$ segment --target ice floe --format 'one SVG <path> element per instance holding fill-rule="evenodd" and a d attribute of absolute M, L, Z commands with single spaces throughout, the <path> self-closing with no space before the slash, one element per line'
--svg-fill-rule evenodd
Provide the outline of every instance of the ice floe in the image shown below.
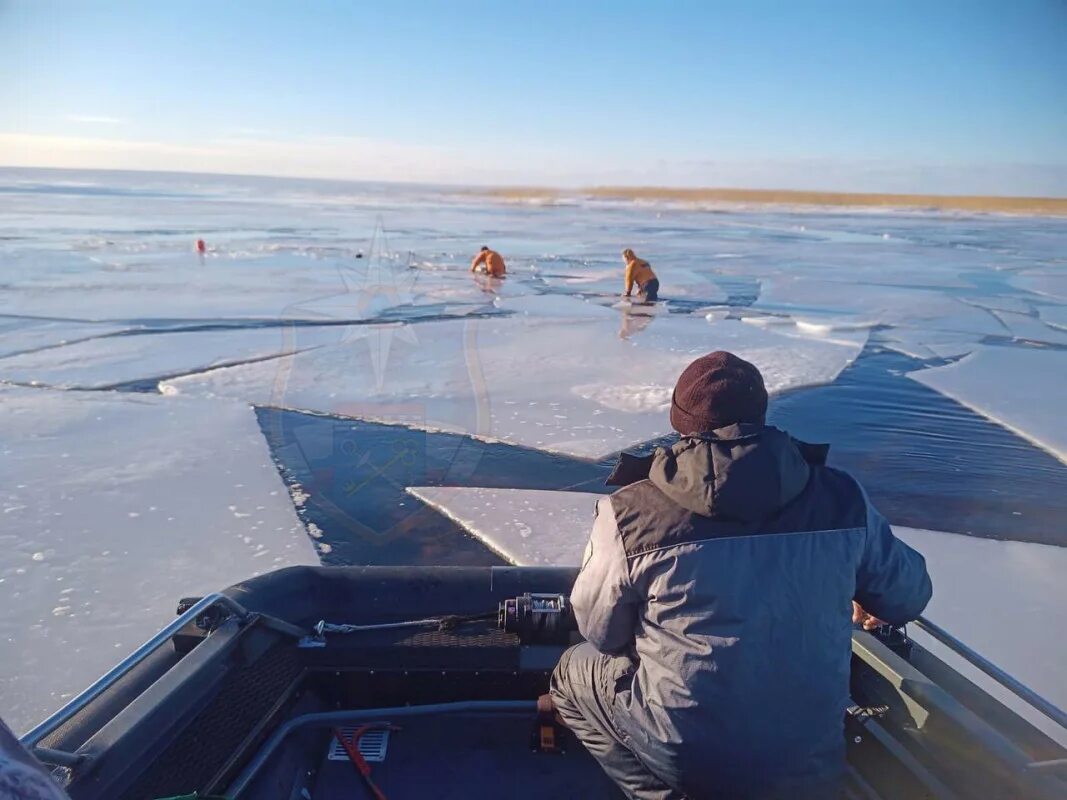
<path fill-rule="evenodd" d="M 250 403 L 408 424 L 474 435 L 582 457 L 598 457 L 669 432 L 666 410 L 676 377 L 693 358 L 711 350 L 728 349 L 758 364 L 772 393 L 830 381 L 860 353 L 867 334 L 863 330 L 843 339 L 794 333 L 788 336 L 728 319 L 712 322 L 686 315 L 660 315 L 639 332 L 627 327 L 628 317 L 619 313 L 604 319 L 598 312 L 595 319 L 566 321 L 527 317 L 426 323 L 415 326 L 362 326 L 351 331 L 352 340 L 269 362 L 245 365 L 165 382 L 168 392 L 241 399 Z"/>
<path fill-rule="evenodd" d="M 1001 328 L 995 319 L 981 309 L 961 301 L 943 291 L 932 291 L 926 288 L 828 280 L 824 276 L 802 275 L 778 275 L 765 279 L 760 296 L 752 308 L 787 314 L 795 320 L 841 326 L 885 326 L 966 332 L 980 336 L 997 333 Z"/>
<path fill-rule="evenodd" d="M 1067 274 L 1062 265 L 1057 269 L 1036 270 L 1024 274 L 1013 276 L 1012 283 L 1039 295 L 1043 295 L 1056 300 L 1067 301 Z"/>
<path fill-rule="evenodd" d="M 0 318 L 0 358 L 16 354 L 33 352 L 45 349 L 64 346 L 101 336 L 106 336 L 124 330 L 130 329 L 132 326 L 101 323 L 84 323 L 68 321 L 13 317 Z"/>
<path fill-rule="evenodd" d="M 996 316 L 1009 331 L 1013 338 L 1040 343 L 1067 346 L 1067 330 L 1059 328 L 1039 316 L 1032 313 L 1021 313 L 1002 311 L 995 311 Z"/>
<path fill-rule="evenodd" d="M 1042 305 L 1037 307 L 1039 315 L 1042 321 L 1054 329 L 1062 331 L 1067 331 L 1067 305 Z"/>
<path fill-rule="evenodd" d="M 80 262 L 77 254 L 67 254 L 68 262 L 64 270 L 15 270 L 7 290 L 0 294 L 0 313 L 75 319 L 85 321 L 137 321 L 147 318 L 171 320 L 235 318 L 298 318 L 291 306 L 346 290 L 335 264 L 294 255 L 249 258 L 246 263 L 210 257 L 205 260 L 191 252 L 162 251 L 135 255 L 122 269 L 97 261 Z M 4 254 L 5 262 L 14 255 Z"/>
<path fill-rule="evenodd" d="M 259 572 L 294 564 L 314 564 L 319 562 L 273 464 L 252 410 L 242 404 L 128 394 L 67 392 L 0 387 L 0 623 L 0 691 L 5 719 L 17 729 L 29 727 L 92 681 L 172 618 L 179 598 L 214 591 Z"/>
<path fill-rule="evenodd" d="M 0 381 L 24 384 L 32 383 L 61 388 L 100 388 L 206 370 L 219 365 L 268 358 L 275 355 L 290 354 L 296 350 L 294 330 L 289 326 L 281 325 L 276 327 L 251 329 L 194 331 L 177 333 L 154 333 L 97 338 L 73 344 L 0 359 Z M 339 330 L 331 327 L 311 327 L 300 331 L 301 349 L 339 340 Z"/>
<path fill-rule="evenodd" d="M 511 563 L 523 566 L 578 566 L 587 541 L 597 502 L 603 495 L 583 492 L 455 487 L 408 487 L 409 492 L 456 521 L 473 535 Z"/>
<path fill-rule="evenodd" d="M 1067 707 L 1067 686 L 1062 677 L 1067 657 L 1067 624 L 1061 610 L 1067 598 L 1063 577 L 1067 572 L 1067 548 L 1038 544 L 980 539 L 958 534 L 894 527 L 895 534 L 924 554 L 934 585 L 934 595 L 924 615 L 1059 707 Z M 1013 695 L 969 666 L 912 626 L 911 634 L 996 696 L 1022 711 Z M 1051 735 L 1064 739 L 1064 731 L 1032 711 L 1025 716 Z"/>
<path fill-rule="evenodd" d="M 537 318 L 568 319 L 584 320 L 593 319 L 607 319 L 618 320 L 619 316 L 618 312 L 574 295 L 550 294 L 528 294 L 516 296 L 505 296 L 497 298 L 494 304 L 498 309 Z"/>

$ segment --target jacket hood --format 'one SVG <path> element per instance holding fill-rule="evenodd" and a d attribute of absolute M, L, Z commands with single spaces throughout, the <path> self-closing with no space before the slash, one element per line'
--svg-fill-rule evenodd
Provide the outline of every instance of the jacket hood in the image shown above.
<path fill-rule="evenodd" d="M 747 522 L 759 521 L 776 512 L 794 499 L 804 490 L 810 475 L 810 464 L 824 464 L 828 446 L 806 444 L 793 439 L 785 432 L 773 427 L 750 423 L 740 423 L 698 436 L 685 436 L 671 447 L 658 449 L 651 458 L 647 478 L 672 501 L 692 512 L 706 517 Z"/>

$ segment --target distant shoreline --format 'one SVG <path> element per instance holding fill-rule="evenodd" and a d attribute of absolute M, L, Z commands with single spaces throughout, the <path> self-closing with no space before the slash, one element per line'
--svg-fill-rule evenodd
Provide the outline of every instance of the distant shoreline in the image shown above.
<path fill-rule="evenodd" d="M 999 213 L 1025 215 L 1067 217 L 1067 197 L 1044 197 L 878 193 L 777 189 L 695 188 L 641 186 L 595 186 L 584 188 L 559 188 L 540 186 L 511 186 L 467 185 L 421 181 L 381 181 L 313 176 L 275 175 L 251 173 L 193 172 L 182 170 L 153 170 L 23 166 L 0 163 L 0 178 L 6 172 L 20 172 L 50 175 L 71 173 L 88 176 L 121 175 L 167 178 L 171 177 L 248 179 L 299 183 L 308 182 L 333 185 L 396 186 L 442 190 L 462 196 L 487 198 L 510 202 L 530 202 L 553 203 L 589 199 L 677 203 L 703 207 L 718 205 L 725 207 L 750 205 L 887 209 L 921 211 L 953 211 L 969 213 Z"/>
<path fill-rule="evenodd" d="M 550 201 L 582 198 L 608 200 L 655 201 L 697 204 L 739 204 L 884 208 L 922 210 L 1005 213 L 1051 216 L 1067 216 L 1067 198 L 1021 197 L 831 192 L 799 190 L 761 190 L 755 189 L 598 186 L 574 190 L 533 187 L 488 187 L 471 192 L 483 196 L 512 201 Z"/>

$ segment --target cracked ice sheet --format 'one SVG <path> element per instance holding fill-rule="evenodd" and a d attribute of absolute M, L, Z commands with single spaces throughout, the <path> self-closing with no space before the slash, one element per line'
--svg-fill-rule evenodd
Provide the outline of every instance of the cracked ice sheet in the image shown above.
<path fill-rule="evenodd" d="M 339 271 L 344 290 L 299 303 L 293 310 L 301 312 L 312 318 L 322 316 L 338 319 L 368 319 L 388 309 L 407 308 L 410 316 L 418 316 L 420 307 L 431 306 L 436 309 L 445 304 L 454 313 L 462 309 L 469 311 L 478 310 L 511 298 L 520 298 L 534 291 L 518 275 L 502 280 L 471 274 L 467 268 L 432 269 L 369 263 L 365 268 L 347 267 Z"/>
<path fill-rule="evenodd" d="M 189 252 L 160 252 L 140 254 L 126 261 L 107 261 L 74 253 L 37 252 L 0 254 L 13 276 L 7 291 L 0 297 L 0 313 L 98 320 L 138 320 L 144 317 L 164 320 L 246 318 L 321 319 L 365 319 L 389 308 L 410 304 L 417 306 L 445 303 L 489 304 L 493 297 L 466 270 L 432 271 L 413 269 L 388 259 L 321 259 L 295 253 L 271 253 L 209 254 L 204 260 Z M 498 290 L 512 295 L 530 291 L 517 280 Z M 47 269 L 34 268 L 39 258 L 46 258 Z M 92 297 L 91 306 L 86 306 L 85 297 Z"/>
<path fill-rule="evenodd" d="M 1057 328 L 1041 318 L 1026 314 L 1012 313 L 1004 311 L 996 311 L 996 315 L 1009 330 L 1015 338 L 1056 345 L 1067 346 L 1067 331 Z"/>
<path fill-rule="evenodd" d="M 1054 306 L 1048 305 L 1043 305 L 1038 307 L 1038 312 L 1042 321 L 1048 325 L 1058 330 L 1067 331 L 1067 304 Z"/>
<path fill-rule="evenodd" d="M 350 329 L 349 341 L 290 357 L 167 381 L 161 387 L 168 392 L 229 397 L 252 403 L 451 431 L 582 457 L 598 457 L 669 432 L 667 414 L 672 388 L 679 374 L 695 357 L 716 349 L 728 349 L 760 366 L 770 392 L 830 382 L 860 353 L 867 332 L 836 333 L 833 338 L 787 336 L 732 320 L 706 321 L 698 316 L 668 315 L 650 319 L 639 331 L 622 312 L 613 318 L 566 322 L 527 317 L 425 323 L 415 326 L 364 326 Z"/>
<path fill-rule="evenodd" d="M 421 306 L 445 304 L 489 305 L 496 294 L 519 295 L 533 290 L 513 278 L 487 287 L 463 269 L 435 271 L 409 268 L 390 259 L 317 258 L 297 253 L 255 252 L 212 253 L 202 259 L 189 252 L 149 252 L 120 257 L 116 253 L 92 257 L 70 252 L 31 251 L 0 254 L 12 277 L 6 291 L 0 295 L 0 313 L 48 317 L 66 317 L 89 321 L 195 320 L 240 318 L 362 320 L 397 306 Z"/>
<path fill-rule="evenodd" d="M 290 326 L 272 328 L 172 333 L 155 333 L 97 339 L 27 354 L 0 359 L 0 380 L 24 384 L 31 383 L 60 388 L 104 388 L 127 382 L 207 370 L 221 364 L 265 358 L 294 352 L 294 332 Z M 340 327 L 326 326 L 301 329 L 301 348 L 340 341 Z"/>
<path fill-rule="evenodd" d="M 1032 272 L 1012 276 L 1012 283 L 1035 293 L 1059 300 L 1067 301 L 1067 271 L 1061 270 L 1047 272 L 1036 270 Z"/>
<path fill-rule="evenodd" d="M 237 403 L 206 403 L 194 399 L 4 388 L 0 390 L 0 643 L 0 691 L 5 719 L 17 730 L 26 729 L 64 703 L 173 618 L 178 598 L 216 591 L 259 572 L 295 564 L 319 563 L 273 464 L 252 410 Z"/>
<path fill-rule="evenodd" d="M 923 330 L 949 331 L 974 334 L 976 338 L 1003 333 L 1003 326 L 984 308 L 960 301 L 938 290 L 827 280 L 778 274 L 765 280 L 760 296 L 751 309 L 787 314 L 797 320 L 840 325 L 885 325 Z"/>
<path fill-rule="evenodd" d="M 568 295 L 545 294 L 508 297 L 498 297 L 494 302 L 494 306 L 503 311 L 509 311 L 531 317 L 570 319 L 619 319 L 619 312 L 576 296 Z"/>
<path fill-rule="evenodd" d="M 1009 429 L 1067 463 L 1067 428 L 1063 423 L 1062 409 L 1067 405 L 1067 351 L 1035 348 L 983 346 L 960 361 L 950 365 L 907 373 L 909 377 L 949 397 Z"/>
<path fill-rule="evenodd" d="M 980 346 L 978 337 L 972 334 L 898 328 L 878 332 L 871 338 L 887 348 L 919 360 L 960 357 L 969 353 Z"/>
<path fill-rule="evenodd" d="M 1061 577 L 1067 570 L 1067 548 L 978 538 L 958 534 L 893 527 L 898 536 L 925 555 L 936 591 L 925 615 L 1061 707 L 1067 704 L 1067 685 L 1062 680 L 1062 666 L 1067 660 L 1067 626 L 1059 610 L 1067 600 Z M 453 487 L 410 487 L 409 492 L 456 521 L 501 556 L 518 565 L 579 566 L 591 528 L 596 503 L 604 495 L 579 492 Z"/>
<path fill-rule="evenodd" d="M 132 326 L 102 323 L 88 323 L 32 319 L 28 318 L 10 317 L 0 319 L 0 358 L 19 353 L 63 345 L 69 342 L 75 342 L 94 337 L 106 335 L 130 328 Z"/>
<path fill-rule="evenodd" d="M 142 255 L 137 262 L 124 265 L 105 263 L 73 253 L 63 253 L 63 265 L 37 271 L 22 263 L 57 255 L 43 251 L 25 253 L 3 254 L 5 267 L 13 270 L 9 288 L 0 295 L 1 313 L 51 317 L 64 317 L 95 321 L 138 320 L 147 317 L 158 319 L 293 318 L 299 315 L 290 308 L 301 301 L 346 292 L 346 286 L 334 264 L 298 256 L 274 256 L 240 261 L 210 256 L 201 263 L 193 252 Z"/>
<path fill-rule="evenodd" d="M 936 290 L 895 286 L 857 285 L 800 277 L 775 276 L 767 281 L 757 303 L 744 314 L 765 310 L 788 315 L 798 326 L 813 325 L 835 330 L 862 327 L 889 326 L 877 333 L 877 340 L 886 347 L 920 359 L 963 355 L 977 348 L 985 337 L 1011 335 L 1010 331 L 995 314 L 981 306 L 962 301 Z"/>
<path fill-rule="evenodd" d="M 615 267 L 597 265 L 590 267 L 579 262 L 541 263 L 534 272 L 547 285 L 561 289 L 599 295 L 609 298 L 618 298 L 624 290 L 624 267 L 620 259 L 619 265 Z M 727 295 L 714 281 L 715 275 L 702 274 L 692 270 L 674 266 L 652 265 L 660 271 L 661 282 L 665 281 L 661 296 L 669 298 L 690 297 L 700 297 L 710 302 L 725 302 Z"/>

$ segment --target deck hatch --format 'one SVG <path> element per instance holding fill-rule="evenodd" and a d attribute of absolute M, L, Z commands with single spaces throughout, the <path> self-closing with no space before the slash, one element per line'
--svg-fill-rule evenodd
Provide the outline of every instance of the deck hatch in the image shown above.
<path fill-rule="evenodd" d="M 376 728 L 364 732 L 360 738 L 357 745 L 360 753 L 367 762 L 374 763 L 384 762 L 386 756 L 390 731 L 386 728 Z M 344 748 L 336 737 L 332 737 L 328 754 L 328 760 L 335 761 L 346 761 L 350 760 Z M 359 725 L 341 726 L 340 731 L 346 739 L 351 739 Z"/>

